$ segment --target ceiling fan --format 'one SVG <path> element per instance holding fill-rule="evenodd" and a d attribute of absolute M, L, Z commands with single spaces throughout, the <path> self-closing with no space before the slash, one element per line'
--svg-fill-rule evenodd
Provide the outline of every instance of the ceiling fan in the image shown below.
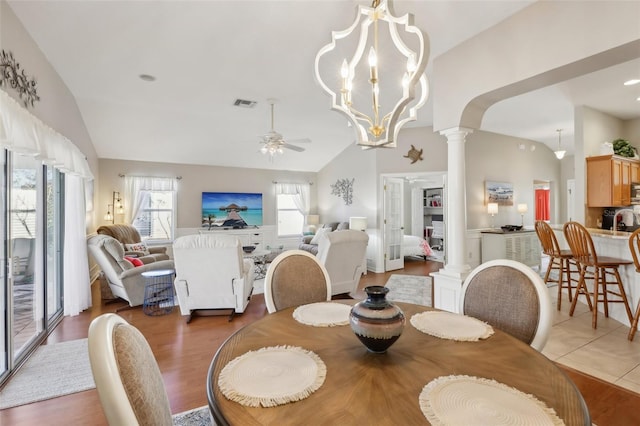
<path fill-rule="evenodd" d="M 299 152 L 305 151 L 305 148 L 294 145 L 291 143 L 309 143 L 312 141 L 308 138 L 285 141 L 284 137 L 274 129 L 274 111 L 275 99 L 267 99 L 271 107 L 271 130 L 260 137 L 263 145 L 260 150 L 264 154 L 270 154 L 272 157 L 276 154 L 282 154 L 284 148 Z"/>

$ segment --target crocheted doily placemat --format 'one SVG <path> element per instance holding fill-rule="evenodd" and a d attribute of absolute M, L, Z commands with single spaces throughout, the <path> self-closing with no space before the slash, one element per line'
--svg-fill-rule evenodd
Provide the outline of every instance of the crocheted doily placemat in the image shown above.
<path fill-rule="evenodd" d="M 340 303 L 322 302 L 298 306 L 293 313 L 293 318 L 303 324 L 319 327 L 327 327 L 345 325 L 349 324 L 349 318 L 351 306 Z"/>
<path fill-rule="evenodd" d="M 458 376 L 454 375 L 436 378 L 425 386 L 419 396 L 419 402 L 422 412 L 432 425 L 518 425 L 522 426 L 545 425 L 564 425 L 563 421 L 557 416 L 554 410 L 532 395 L 525 393 L 494 380 L 462 375 Z"/>
<path fill-rule="evenodd" d="M 440 338 L 461 341 L 476 341 L 487 338 L 494 334 L 493 328 L 484 322 L 472 317 L 448 312 L 434 311 L 428 311 L 413 315 L 410 319 L 411 324 L 417 329 L 427 334 Z"/>
<path fill-rule="evenodd" d="M 264 347 L 255 351 L 250 351 L 232 360 L 224 367 L 219 376 L 218 383 L 221 391 L 226 398 L 246 406 L 256 407 L 260 406 L 271 407 L 301 400 L 307 397 L 319 388 L 324 382 L 326 375 L 326 365 L 315 353 L 299 347 L 287 346 Z"/>

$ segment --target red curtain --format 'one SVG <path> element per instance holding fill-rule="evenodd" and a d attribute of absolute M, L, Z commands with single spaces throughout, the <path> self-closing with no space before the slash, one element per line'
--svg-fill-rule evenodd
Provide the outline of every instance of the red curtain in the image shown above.
<path fill-rule="evenodd" d="M 550 221 L 550 189 L 535 189 L 535 201 L 536 205 L 535 212 L 535 220 L 539 220 Z"/>

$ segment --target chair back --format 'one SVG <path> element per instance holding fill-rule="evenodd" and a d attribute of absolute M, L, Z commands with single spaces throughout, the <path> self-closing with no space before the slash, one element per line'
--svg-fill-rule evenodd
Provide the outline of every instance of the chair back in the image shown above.
<path fill-rule="evenodd" d="M 482 264 L 473 270 L 464 282 L 460 302 L 460 313 L 482 320 L 528 344 L 536 350 L 541 351 L 546 343 L 552 323 L 551 303 L 547 288 L 541 277 L 529 267 L 519 262 L 503 259 L 497 259 Z"/>
<path fill-rule="evenodd" d="M 629 238 L 629 246 L 636 270 L 636 272 L 640 272 L 640 227 L 632 233 Z"/>
<path fill-rule="evenodd" d="M 319 240 L 317 257 L 319 261 L 326 269 L 331 280 L 332 290 L 332 294 L 338 294 L 355 292 L 357 288 L 365 267 L 364 262 L 369 237 L 366 232 L 355 230 L 339 230 L 321 235 Z"/>
<path fill-rule="evenodd" d="M 575 261 L 584 266 L 593 266 L 597 264 L 598 260 L 597 254 L 594 247 L 593 241 L 588 231 L 584 226 L 577 222 L 566 222 L 563 228 L 563 231 L 573 257 Z"/>
<path fill-rule="evenodd" d="M 207 233 L 183 236 L 176 239 L 173 244 L 173 253 L 176 273 L 175 284 L 180 306 L 183 313 L 196 309 L 215 309 L 236 308 L 236 312 L 243 312 L 245 306 L 252 289 L 254 279 L 253 260 L 243 258 L 242 245 L 240 239 L 236 236 Z M 244 306 L 238 306 L 238 301 L 243 301 Z M 251 273 L 246 273 L 249 268 Z"/>
<path fill-rule="evenodd" d="M 105 225 L 101 226 L 97 229 L 97 233 L 103 235 L 107 235 L 112 237 L 119 241 L 123 244 L 133 244 L 138 243 L 142 241 L 139 233 L 135 227 L 131 225 L 125 224 L 112 224 L 110 225 Z"/>
<path fill-rule="evenodd" d="M 541 244 L 543 252 L 545 255 L 553 257 L 559 257 L 561 252 L 560 247 L 554 232 L 550 225 L 544 221 L 535 221 L 535 228 L 536 232 Z"/>
<path fill-rule="evenodd" d="M 327 301 L 331 299 L 331 282 L 327 271 L 314 255 L 302 250 L 288 250 L 277 256 L 269 267 L 265 279 L 264 297 L 268 312 L 272 313 L 287 308 L 317 302 Z"/>
<path fill-rule="evenodd" d="M 109 425 L 149 425 L 168 426 L 173 424 L 169 402 L 160 370 L 148 343 L 138 329 L 130 325 L 121 316 L 110 313 L 96 317 L 90 324 L 88 335 L 89 355 L 92 372 L 101 403 Z"/>

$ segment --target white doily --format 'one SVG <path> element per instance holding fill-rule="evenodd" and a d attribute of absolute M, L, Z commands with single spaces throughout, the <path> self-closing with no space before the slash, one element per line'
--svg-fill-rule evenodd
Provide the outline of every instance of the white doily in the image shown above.
<path fill-rule="evenodd" d="M 452 375 L 436 378 L 425 386 L 419 396 L 419 402 L 422 412 L 430 423 L 437 426 L 452 425 L 517 425 L 521 426 L 564 425 L 563 421 L 557 416 L 554 410 L 532 395 L 525 393 L 494 380 L 463 375 L 459 376 Z"/>
<path fill-rule="evenodd" d="M 494 334 L 493 328 L 484 322 L 472 317 L 448 312 L 436 311 L 427 311 L 413 315 L 410 319 L 411 324 L 420 331 L 433 336 L 445 339 L 460 341 L 476 341 L 487 338 Z"/>
<path fill-rule="evenodd" d="M 327 327 L 345 325 L 349 324 L 349 317 L 351 309 L 350 305 L 340 303 L 322 302 L 298 306 L 293 313 L 293 318 L 302 324 L 320 327 Z"/>
<path fill-rule="evenodd" d="M 218 384 L 223 395 L 228 399 L 249 407 L 271 407 L 301 400 L 307 397 L 319 388 L 324 382 L 326 375 L 326 365 L 315 353 L 299 347 L 285 346 L 274 346 L 248 352 L 236 358 L 228 363 L 221 372 L 218 379 Z"/>

